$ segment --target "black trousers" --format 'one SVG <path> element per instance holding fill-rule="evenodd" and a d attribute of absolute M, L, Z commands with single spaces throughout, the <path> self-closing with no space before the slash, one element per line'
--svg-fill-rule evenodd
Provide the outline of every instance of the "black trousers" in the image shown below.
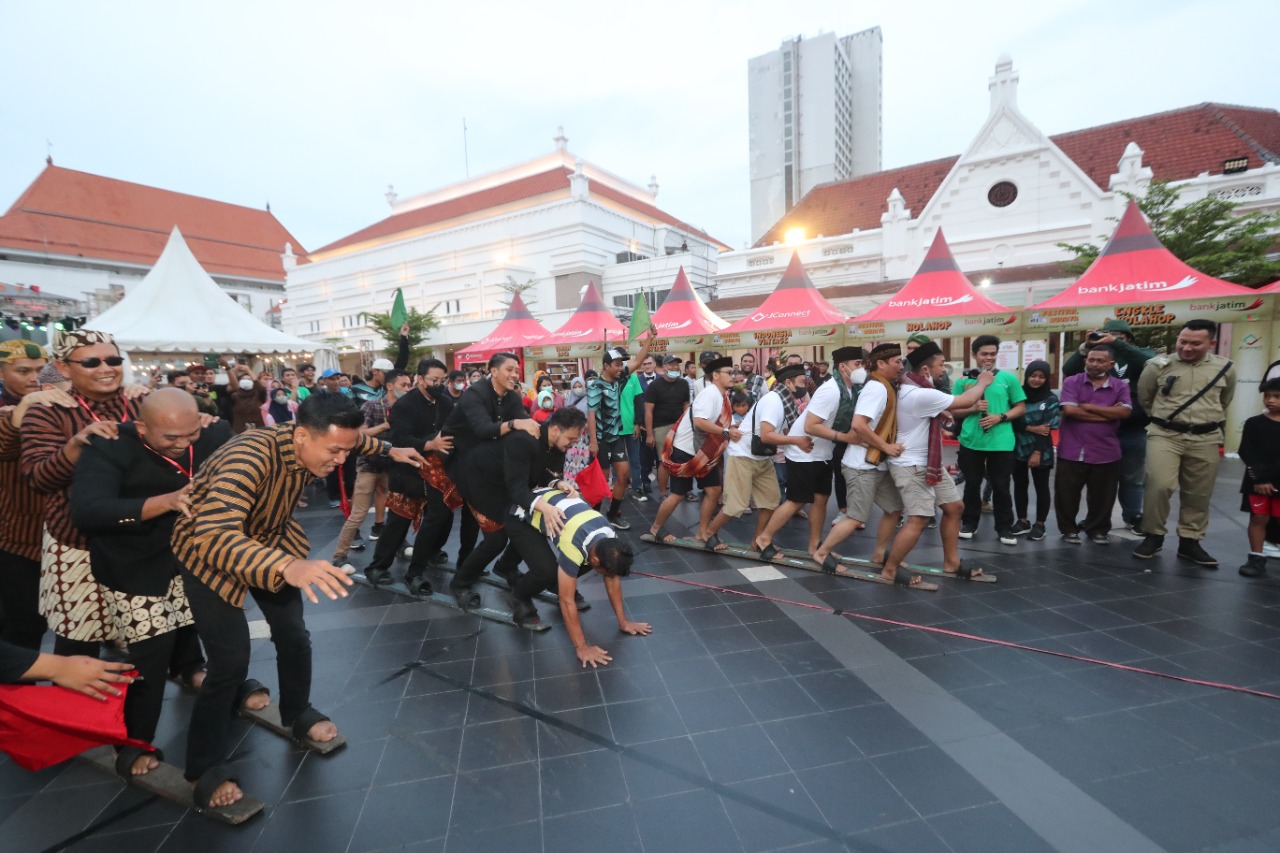
<path fill-rule="evenodd" d="M 39 560 L 32 560 L 0 549 L 0 640 L 25 648 L 38 651 L 47 628 L 46 619 L 38 613 L 38 593 L 41 565 Z"/>
<path fill-rule="evenodd" d="M 1094 464 L 1058 458 L 1055 482 L 1055 501 L 1058 527 L 1062 534 L 1077 533 L 1082 529 L 1087 535 L 1106 534 L 1111 530 L 1111 516 L 1118 492 L 1122 461 L 1099 464 Z M 1078 525 L 1077 520 L 1082 494 L 1087 491 L 1085 521 Z"/>
<path fill-rule="evenodd" d="M 199 669 L 203 661 L 198 634 L 194 626 L 189 626 L 146 639 L 130 641 L 128 648 L 127 661 L 136 668 L 141 678 L 130 685 L 125 697 L 124 714 L 126 727 L 129 737 L 149 742 L 153 741 L 163 705 L 166 675 L 189 677 Z"/>
<path fill-rule="evenodd" d="M 406 576 L 413 577 L 425 571 L 428 561 L 445 546 L 448 540 L 455 515 L 461 514 L 459 551 L 455 565 L 461 565 L 475 548 L 479 535 L 479 528 L 470 512 L 464 509 L 458 514 L 448 508 L 439 491 L 429 488 L 426 492 L 427 503 L 423 521 L 414 539 L 414 551 Z M 412 526 L 412 521 L 392 512 L 388 512 L 382 533 L 378 540 L 368 569 L 390 569 Z"/>
<path fill-rule="evenodd" d="M 529 602 L 539 593 L 558 586 L 558 563 L 547 538 L 523 519 L 511 518 L 505 527 L 512 547 L 526 563 L 528 570 L 519 577 L 513 588 L 513 595 L 518 601 Z"/>
<path fill-rule="evenodd" d="M 228 756 L 228 733 L 238 691 L 249 674 L 250 646 L 248 623 L 244 610 L 227 602 L 184 569 L 183 580 L 199 634 L 208 655 L 207 675 L 195 700 L 188 737 L 185 775 L 188 780 L 196 780 L 208 770 L 225 762 Z M 278 704 L 282 721 L 287 726 L 309 706 L 312 675 L 311 645 L 304 621 L 302 593 L 296 588 L 287 586 L 278 593 L 251 587 L 250 592 L 268 623 L 277 654 Z"/>
<path fill-rule="evenodd" d="M 478 546 L 458 565 L 458 569 L 453 576 L 453 586 L 467 588 L 473 587 L 491 561 L 498 560 L 498 565 L 494 567 L 498 574 L 512 575 L 520 571 L 520 563 L 521 553 L 509 543 L 506 528 L 500 528 L 492 533 L 486 533 Z"/>
<path fill-rule="evenodd" d="M 1051 505 L 1050 477 L 1052 469 L 1041 466 L 1033 469 L 1028 466 L 1026 460 L 1015 460 L 1013 475 L 1013 499 L 1016 517 L 1018 519 L 1028 518 L 1029 485 L 1034 486 L 1036 498 L 1036 521 L 1043 524 L 1049 516 Z"/>
<path fill-rule="evenodd" d="M 847 448 L 847 444 L 840 442 L 835 442 L 833 456 L 833 488 L 839 512 L 844 512 L 847 508 L 847 489 L 841 465 L 844 454 Z"/>
<path fill-rule="evenodd" d="M 958 455 L 959 467 L 965 478 L 964 488 L 962 526 L 976 530 L 981 516 L 983 478 L 990 480 L 995 524 L 997 532 L 1007 532 L 1013 525 L 1013 510 L 1010 489 L 1010 481 L 1014 466 L 1014 451 L 980 451 L 961 446 Z"/>

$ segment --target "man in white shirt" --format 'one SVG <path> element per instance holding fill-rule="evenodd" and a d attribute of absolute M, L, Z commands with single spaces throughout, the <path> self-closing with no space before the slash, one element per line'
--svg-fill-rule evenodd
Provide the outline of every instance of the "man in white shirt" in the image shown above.
<path fill-rule="evenodd" d="M 833 428 L 840 402 L 840 383 L 828 380 L 818 387 L 802 417 L 791 426 L 790 437 L 808 436 L 813 440 L 810 450 L 793 444 L 784 447 L 786 471 L 786 499 L 772 515 L 769 522 L 753 541 L 754 546 L 767 561 L 777 555 L 778 549 L 771 543 L 775 534 L 806 504 L 814 504 L 809 512 L 809 534 L 808 551 L 811 555 L 818 549 L 825 520 L 827 501 L 832 492 L 834 446 L 842 435 Z M 862 347 L 848 346 L 835 350 L 831 357 L 835 368 L 847 386 L 854 371 L 862 367 Z"/>
<path fill-rule="evenodd" d="M 847 492 L 847 514 L 833 525 L 824 542 L 813 553 L 813 559 L 829 571 L 835 571 L 840 561 L 830 552 L 869 519 L 873 502 L 885 513 L 878 526 L 876 545 L 871 559 L 876 562 L 883 559 L 903 509 L 901 499 L 888 473 L 885 460 L 900 456 L 904 448 L 897 440 L 892 418 L 885 420 L 886 413 L 896 413 L 896 393 L 892 387 L 904 369 L 900 347 L 895 344 L 881 344 L 867 354 L 866 360 L 870 370 L 868 380 L 859 395 L 851 429 L 843 439 L 849 444 L 841 464 Z"/>
<path fill-rule="evenodd" d="M 673 541 L 675 537 L 663 531 L 663 525 L 693 486 L 695 480 L 704 493 L 697 539 L 705 543 L 710 537 L 709 527 L 722 490 L 722 469 L 720 456 L 727 442 L 738 441 L 743 433 L 732 427 L 727 395 L 732 379 L 732 360 L 726 357 L 709 360 L 703 365 L 708 383 L 679 421 L 674 438 L 671 457 L 662 462 L 676 467 L 692 462 L 708 438 L 715 438 L 713 452 L 707 453 L 709 466 L 702 474 L 695 476 L 680 476 L 673 469 L 670 481 L 671 493 L 662 501 L 649 532 L 640 537 L 646 541 Z"/>
<path fill-rule="evenodd" d="M 802 432 L 797 436 L 791 431 L 794 424 L 804 422 L 799 415 L 796 401 L 808 394 L 802 366 L 792 366 L 777 371 L 773 388 L 755 403 L 740 423 L 741 437 L 730 444 L 727 450 L 724 491 L 725 504 L 708 528 L 710 535 L 705 541 L 706 550 L 722 551 L 726 548 L 717 535 L 719 529 L 731 519 L 743 515 L 754 496 L 757 509 L 755 538 L 761 535 L 781 497 L 773 460 L 777 448 L 813 450 L 814 440 Z M 752 439 L 757 437 L 764 446 L 752 448 Z"/>
<path fill-rule="evenodd" d="M 898 429 L 897 440 L 903 447 L 902 454 L 888 460 L 889 473 L 901 496 L 907 519 L 897 534 L 883 568 L 884 577 L 893 578 L 939 508 L 943 512 L 940 530 L 944 551 L 944 570 L 968 578 L 982 574 L 982 569 L 968 566 L 959 557 L 958 540 L 964 504 L 954 483 L 941 461 L 941 424 L 936 419 L 944 412 L 973 407 L 981 398 L 995 377 L 990 371 L 982 371 L 974 385 L 957 397 L 932 387 L 933 380 L 945 373 L 945 357 L 937 344 L 931 341 L 921 345 L 908 354 L 909 372 L 905 374 L 899 390 L 897 412 Z"/>

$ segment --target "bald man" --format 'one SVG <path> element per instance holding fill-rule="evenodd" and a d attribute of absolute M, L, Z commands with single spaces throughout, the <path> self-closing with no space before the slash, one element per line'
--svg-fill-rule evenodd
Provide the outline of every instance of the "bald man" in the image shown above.
<path fill-rule="evenodd" d="M 129 659 L 143 677 L 128 690 L 125 705 L 125 724 L 130 738 L 152 742 L 162 705 L 166 673 L 195 690 L 203 679 L 203 660 L 190 609 L 169 541 L 177 517 L 189 514 L 188 499 L 193 475 L 208 456 L 232 436 L 229 426 L 201 414 L 193 396 L 178 388 L 164 388 L 151 393 L 140 405 L 137 420 L 118 425 L 116 439 L 94 435 L 77 460 L 70 493 L 72 522 L 87 539 L 95 575 L 105 591 L 106 616 L 128 646 Z M 117 770 L 123 775 L 142 775 L 158 765 L 154 755 L 125 747 L 118 753 Z"/>

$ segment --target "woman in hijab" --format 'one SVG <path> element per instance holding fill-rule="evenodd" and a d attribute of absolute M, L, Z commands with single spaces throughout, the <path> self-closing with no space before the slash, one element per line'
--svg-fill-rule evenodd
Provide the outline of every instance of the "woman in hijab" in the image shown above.
<path fill-rule="evenodd" d="M 578 442 L 566 450 L 564 472 L 565 479 L 576 483 L 576 476 L 591 463 L 587 431 L 584 429 Z M 565 405 L 578 408 L 585 413 L 587 409 L 586 385 L 583 376 L 574 376 L 571 380 L 565 400 Z"/>
<path fill-rule="evenodd" d="M 1023 389 L 1026 395 L 1026 415 L 1013 421 L 1015 435 L 1015 462 L 1013 476 L 1015 511 L 1018 519 L 1012 529 L 1014 535 L 1030 534 L 1030 540 L 1039 541 L 1045 537 L 1045 522 L 1049 515 L 1051 503 L 1050 474 L 1054 461 L 1054 449 L 1052 433 L 1060 425 L 1060 408 L 1058 396 L 1049 388 L 1050 365 L 1041 359 L 1030 362 L 1025 371 Z M 1034 485 L 1036 496 L 1036 520 L 1033 525 L 1028 518 L 1029 482 Z"/>
<path fill-rule="evenodd" d="M 278 382 L 273 380 L 271 384 L 270 399 L 263 407 L 263 421 L 266 426 L 272 426 L 293 421 L 299 404 L 290 399 L 290 391 L 286 389 Z"/>

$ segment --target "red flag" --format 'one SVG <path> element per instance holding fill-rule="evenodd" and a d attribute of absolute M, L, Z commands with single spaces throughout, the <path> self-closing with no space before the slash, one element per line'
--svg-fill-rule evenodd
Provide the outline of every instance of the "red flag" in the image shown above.
<path fill-rule="evenodd" d="M 66 760 L 91 748 L 105 744 L 134 746 L 150 751 L 153 746 L 128 737 L 124 721 L 124 695 L 128 685 L 117 684 L 121 697 L 108 696 L 105 702 L 58 686 L 34 685 L 0 686 L 0 750 L 11 756 L 15 763 L 29 770 L 39 770 Z"/>

